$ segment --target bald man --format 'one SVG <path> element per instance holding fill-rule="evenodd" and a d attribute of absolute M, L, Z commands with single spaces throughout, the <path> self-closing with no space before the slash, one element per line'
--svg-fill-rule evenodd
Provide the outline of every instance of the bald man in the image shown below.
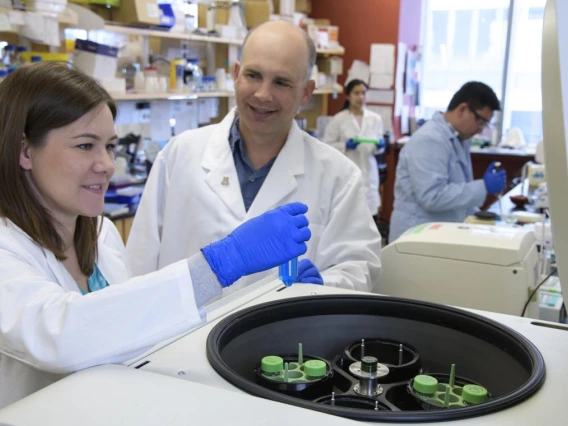
<path fill-rule="evenodd" d="M 127 256 L 134 273 L 143 274 L 156 270 L 197 253 L 201 247 L 225 237 L 242 223 L 269 210 L 292 201 L 307 203 L 312 236 L 305 257 L 299 261 L 297 282 L 328 285 L 370 292 L 377 281 L 380 269 L 380 237 L 367 206 L 360 170 L 338 151 L 303 132 L 294 121 L 299 108 L 308 104 L 316 84 L 309 78 L 316 56 L 315 46 L 305 32 L 287 22 L 277 21 L 262 24 L 250 32 L 243 45 L 242 57 L 234 69 L 236 107 L 218 124 L 184 132 L 170 141 L 155 161 L 133 224 L 127 246 Z M 273 270 L 243 278 L 224 292 L 232 292 L 277 271 Z"/>

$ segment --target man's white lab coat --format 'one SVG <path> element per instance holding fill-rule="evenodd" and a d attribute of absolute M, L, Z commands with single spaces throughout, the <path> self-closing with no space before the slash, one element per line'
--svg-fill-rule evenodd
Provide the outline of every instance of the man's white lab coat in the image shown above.
<path fill-rule="evenodd" d="M 159 269 L 196 253 L 204 246 L 223 238 L 245 221 L 286 203 L 297 201 L 309 205 L 308 216 L 312 233 L 306 256 L 320 269 L 326 285 L 366 291 L 370 291 L 377 281 L 380 269 L 380 236 L 366 205 L 361 175 L 357 167 L 336 150 L 310 136 L 293 123 L 288 137 L 248 212 L 245 209 L 232 153 L 228 140 L 235 113 L 233 109 L 220 124 L 185 132 L 172 140 L 158 156 L 153 166 L 127 242 L 127 256 L 134 274 L 142 274 Z M 242 278 L 224 292 L 232 292 L 277 271 L 276 269 Z"/>

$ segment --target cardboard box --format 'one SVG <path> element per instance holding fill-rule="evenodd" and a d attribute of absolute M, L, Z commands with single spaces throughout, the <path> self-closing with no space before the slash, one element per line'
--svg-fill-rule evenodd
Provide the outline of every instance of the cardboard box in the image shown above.
<path fill-rule="evenodd" d="M 298 13 L 303 13 L 307 15 L 311 14 L 312 10 L 312 4 L 311 0 L 296 0 L 295 3 L 295 11 Z"/>
<path fill-rule="evenodd" d="M 331 21 L 328 19 L 315 19 L 313 20 L 314 25 L 321 26 L 327 26 L 331 25 Z"/>
<path fill-rule="evenodd" d="M 306 30 L 309 36 L 314 42 L 318 48 L 331 48 L 339 46 L 339 29 L 337 26 L 325 25 L 327 26 L 321 25 L 309 24 Z"/>
<path fill-rule="evenodd" d="M 121 5 L 121 0 L 67 0 L 71 3 L 88 4 L 97 4 L 105 6 L 105 9 L 107 4 L 113 7 L 120 7 Z"/>
<path fill-rule="evenodd" d="M 227 25 L 229 18 L 229 14 L 230 12 L 229 7 L 231 3 L 230 1 L 217 1 L 216 3 L 226 7 L 217 7 L 215 12 L 216 14 L 216 24 L 221 25 Z M 207 13 L 208 5 L 204 4 L 198 4 L 198 28 L 207 28 Z"/>
<path fill-rule="evenodd" d="M 267 0 L 262 1 L 258 0 L 247 0 L 244 4 L 244 14 L 247 27 L 251 28 L 261 23 L 269 20 L 270 16 L 270 9 L 269 4 Z"/>
<path fill-rule="evenodd" d="M 295 7 L 295 1 L 285 0 L 273 0 L 274 9 L 274 13 L 276 14 L 285 15 L 291 15 L 293 11 L 294 13 Z M 282 5 L 281 7 L 281 3 L 285 3 Z"/>
<path fill-rule="evenodd" d="M 114 21 L 130 24 L 135 24 L 160 25 L 160 9 L 156 0 L 122 0 L 122 6 L 112 11 L 112 16 Z"/>
<path fill-rule="evenodd" d="M 76 39 L 73 62 L 76 67 L 87 74 L 98 80 L 109 80 L 115 78 L 117 67 L 118 48 L 100 44 L 90 41 Z"/>
<path fill-rule="evenodd" d="M 335 56 L 333 57 L 324 57 L 318 56 L 316 63 L 318 68 L 318 72 L 323 73 L 327 75 L 343 75 L 343 58 Z"/>

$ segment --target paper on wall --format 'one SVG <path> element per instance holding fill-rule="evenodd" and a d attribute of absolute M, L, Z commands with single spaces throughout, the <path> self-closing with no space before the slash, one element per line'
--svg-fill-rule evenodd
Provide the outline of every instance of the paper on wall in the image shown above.
<path fill-rule="evenodd" d="M 369 87 L 377 89 L 389 89 L 393 86 L 394 78 L 394 74 L 379 74 L 371 73 Z"/>
<path fill-rule="evenodd" d="M 401 130 L 401 134 L 406 134 L 410 133 L 409 122 L 409 107 L 408 105 L 404 105 L 401 109 L 400 122 Z"/>
<path fill-rule="evenodd" d="M 373 103 L 390 104 L 394 103 L 394 90 L 383 90 L 369 89 L 366 94 L 366 101 L 369 103 Z"/>
<path fill-rule="evenodd" d="M 171 102 L 171 116 L 175 121 L 175 134 L 178 135 L 187 130 L 198 128 L 197 117 L 197 103 L 193 100 L 180 100 Z"/>
<path fill-rule="evenodd" d="M 210 105 L 208 101 L 208 99 L 201 98 L 197 100 L 198 104 L 198 124 L 200 125 L 209 124 L 211 116 L 209 115 L 211 114 Z"/>
<path fill-rule="evenodd" d="M 357 79 L 361 80 L 367 83 L 369 82 L 370 72 L 369 65 L 362 61 L 358 60 L 354 60 L 348 72 L 348 74 L 344 84 L 347 85 L 351 81 Z"/>
<path fill-rule="evenodd" d="M 383 133 L 388 131 L 393 132 L 392 114 L 392 110 L 393 111 L 391 106 L 367 106 L 368 109 L 380 115 L 382 119 L 383 123 Z"/>
<path fill-rule="evenodd" d="M 135 114 L 136 114 L 136 102 L 126 101 L 128 102 L 117 102 L 118 111 L 117 116 L 115 122 L 116 125 L 131 124 L 136 122 Z"/>
<path fill-rule="evenodd" d="M 407 48 L 404 43 L 398 43 L 397 62 L 396 74 L 395 83 L 395 103 L 394 116 L 400 116 L 402 112 L 404 89 L 404 80 L 403 78 L 405 70 L 406 64 L 406 54 Z"/>
<path fill-rule="evenodd" d="M 153 141 L 160 141 L 169 140 L 171 137 L 171 132 L 170 121 L 171 116 L 170 109 L 171 105 L 169 100 L 154 100 L 151 102 L 150 113 L 151 117 L 150 124 L 150 136 Z"/>
<path fill-rule="evenodd" d="M 394 64 L 395 46 L 391 44 L 371 44 L 370 65 L 370 72 L 376 74 L 394 74 L 395 69 Z"/>

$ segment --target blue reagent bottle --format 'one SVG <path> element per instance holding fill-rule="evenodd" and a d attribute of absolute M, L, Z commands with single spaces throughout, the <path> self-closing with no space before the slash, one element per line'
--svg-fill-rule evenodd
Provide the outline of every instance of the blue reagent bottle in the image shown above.
<path fill-rule="evenodd" d="M 291 286 L 296 281 L 298 274 L 297 269 L 298 259 L 294 258 L 286 263 L 279 266 L 279 277 L 282 282 L 287 286 Z"/>

